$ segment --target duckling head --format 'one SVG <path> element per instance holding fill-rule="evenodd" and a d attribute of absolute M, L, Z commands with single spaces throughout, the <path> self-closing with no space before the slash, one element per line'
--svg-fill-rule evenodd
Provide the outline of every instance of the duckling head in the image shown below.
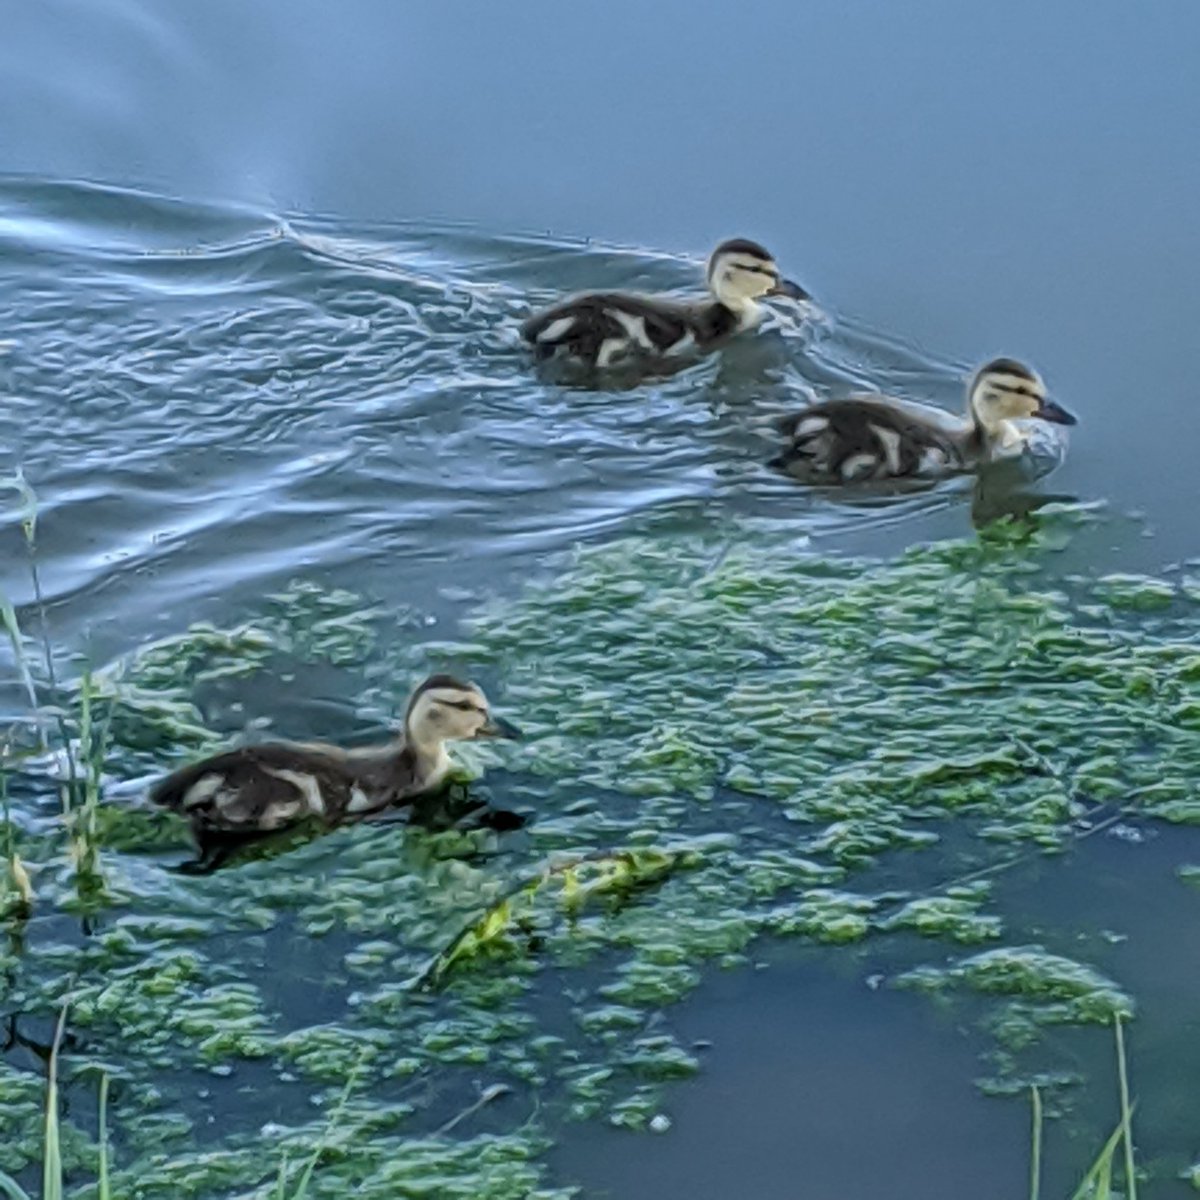
<path fill-rule="evenodd" d="M 740 238 L 725 241 L 716 248 L 710 257 L 707 269 L 708 286 L 718 301 L 736 313 L 757 310 L 756 300 L 763 297 L 782 296 L 805 301 L 812 297 L 797 284 L 783 278 L 771 254 L 758 243 Z"/>
<path fill-rule="evenodd" d="M 452 740 L 472 740 L 482 738 L 519 738 L 520 732 L 503 718 L 492 716 L 484 692 L 473 682 L 465 682 L 447 674 L 435 674 L 424 680 L 415 690 L 410 698 L 405 718 L 405 739 L 419 750 L 437 752 L 444 742 Z"/>
<path fill-rule="evenodd" d="M 968 390 L 970 415 L 986 437 L 1005 446 L 1017 445 L 1024 440 L 1020 430 L 1012 422 L 1034 419 L 1067 426 L 1077 424 L 1076 417 L 1047 396 L 1044 382 L 1037 372 L 1013 359 L 998 358 L 981 367 L 974 376 Z"/>

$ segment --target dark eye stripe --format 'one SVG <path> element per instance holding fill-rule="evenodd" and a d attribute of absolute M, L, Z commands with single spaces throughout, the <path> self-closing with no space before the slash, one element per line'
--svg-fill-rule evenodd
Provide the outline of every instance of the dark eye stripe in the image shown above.
<path fill-rule="evenodd" d="M 439 700 L 436 703 L 463 711 L 470 711 L 483 712 L 484 710 L 477 705 L 470 701 L 461 701 Z"/>
<path fill-rule="evenodd" d="M 1042 392 L 1032 385 L 1023 385 L 1007 383 L 992 383 L 991 385 L 999 394 L 1016 394 L 1035 399 L 1042 399 Z"/>

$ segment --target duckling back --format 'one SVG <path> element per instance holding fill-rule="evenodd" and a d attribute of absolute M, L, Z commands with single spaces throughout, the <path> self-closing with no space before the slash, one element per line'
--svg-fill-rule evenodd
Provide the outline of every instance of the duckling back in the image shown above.
<path fill-rule="evenodd" d="M 693 348 L 702 350 L 736 331 L 738 318 L 721 304 L 689 305 L 683 302 L 655 299 L 628 293 L 598 292 L 581 294 L 533 315 L 521 326 L 521 335 L 542 359 L 561 355 L 584 365 L 603 368 L 629 358 L 663 358 L 684 353 Z"/>
<path fill-rule="evenodd" d="M 273 832 L 311 816 L 332 822 L 368 807 L 368 799 L 349 760 L 331 748 L 319 748 L 276 743 L 233 750 L 176 770 L 150 790 L 151 802 L 176 811 L 189 819 L 195 830 L 255 833 Z"/>
<path fill-rule="evenodd" d="M 893 478 L 920 477 L 964 469 L 969 458 L 969 430 L 945 412 L 881 398 L 853 397 L 816 404 L 784 420 L 783 431 L 789 438 L 789 446 L 770 464 L 809 482 L 844 483 Z"/>

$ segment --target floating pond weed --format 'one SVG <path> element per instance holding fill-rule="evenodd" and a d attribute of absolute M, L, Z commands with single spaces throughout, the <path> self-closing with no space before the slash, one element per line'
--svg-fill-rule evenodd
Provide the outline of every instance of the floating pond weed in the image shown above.
<path fill-rule="evenodd" d="M 1115 981 L 1090 963 L 1013 938 L 995 909 L 989 879 L 1020 860 L 1062 852 L 1103 822 L 1128 816 L 1199 819 L 1197 607 L 1175 588 L 1168 603 L 1129 602 L 1129 583 L 1042 580 L 1039 566 L 1079 517 L 1069 511 L 879 562 L 782 553 L 750 530 L 668 540 L 632 538 L 578 551 L 560 572 L 479 608 L 455 643 L 393 648 L 377 626 L 393 618 L 352 594 L 300 583 L 230 630 L 203 625 L 153 644 L 75 687 L 112 744 L 96 790 L 221 744 L 201 695 L 319 659 L 380 723 L 396 710 L 398 680 L 453 663 L 483 664 L 528 735 L 522 754 L 465 786 L 473 795 L 536 815 L 516 833 L 389 822 L 342 828 L 199 879 L 166 870 L 171 826 L 116 799 L 93 814 L 109 894 L 83 937 L 56 919 L 70 904 L 62 881 L 36 872 L 38 910 L 8 984 L 5 1009 L 46 1021 L 69 989 L 79 1042 L 63 1048 L 72 1077 L 120 1063 L 109 1106 L 112 1194 L 165 1199 L 292 1196 L 301 1182 L 313 1199 L 347 1193 L 560 1200 L 573 1192 L 546 1184 L 548 1132 L 563 1115 L 645 1129 L 674 1081 L 699 1069 L 660 1012 L 695 991 L 708 969 L 738 967 L 761 937 L 801 938 L 831 955 L 858 955 L 887 938 L 906 947 L 908 969 L 889 980 L 956 1003 L 982 996 L 997 1046 L 1010 1051 L 1007 1084 L 1024 1090 L 1050 1024 L 1108 1023 L 1135 1013 L 1133 981 Z M 30 1073 L 3 1062 L 0 1089 L 14 1133 L 0 1153 L 10 1174 L 41 1161 Z M 45 862 L 40 830 L 13 829 L 7 855 Z M 475 1107 L 489 1088 L 504 1100 Z"/>
<path fill-rule="evenodd" d="M 1034 946 L 996 948 L 965 958 L 946 968 L 921 967 L 898 979 L 899 984 L 927 991 L 937 991 L 961 986 L 977 992 L 1019 999 L 1022 1008 L 1044 1024 L 1077 1023 L 1111 1024 L 1116 1018 L 1133 1016 L 1133 1000 L 1117 986 L 1092 968 Z"/>

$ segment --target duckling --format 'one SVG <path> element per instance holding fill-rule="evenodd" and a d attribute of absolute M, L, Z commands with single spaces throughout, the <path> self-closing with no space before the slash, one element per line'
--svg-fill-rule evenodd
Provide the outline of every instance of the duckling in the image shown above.
<path fill-rule="evenodd" d="M 790 446 L 769 464 L 813 483 L 845 483 L 903 477 L 924 477 L 975 470 L 989 463 L 1015 458 L 1031 448 L 1037 437 L 1037 421 L 1066 426 L 1077 424 L 1075 416 L 1047 397 L 1045 385 L 1036 371 L 1010 358 L 997 358 L 978 369 L 967 387 L 967 412 L 961 417 L 933 407 L 881 395 L 860 395 L 818 403 L 784 419 L 782 429 L 790 438 Z"/>
<path fill-rule="evenodd" d="M 692 352 L 707 353 L 738 333 L 756 327 L 764 315 L 759 298 L 783 295 L 799 301 L 811 299 L 801 286 L 783 278 L 770 252 L 751 240 L 737 238 L 720 243 L 709 259 L 706 278 L 712 299 L 690 301 L 620 292 L 582 293 L 533 315 L 522 324 L 521 335 L 542 359 L 561 355 L 589 367 L 606 368 L 629 358 L 669 358 Z"/>
<path fill-rule="evenodd" d="M 180 812 L 190 820 L 194 836 L 203 853 L 208 843 L 229 840 L 231 835 L 255 836 L 276 831 L 314 815 L 331 826 L 347 819 L 360 819 L 435 789 L 452 765 L 444 745 L 449 740 L 520 737 L 518 730 L 504 719 L 491 715 L 485 695 L 477 685 L 440 673 L 426 678 L 413 692 L 406 707 L 402 735 L 387 745 L 351 750 L 321 743 L 270 743 L 231 750 L 179 769 L 155 785 L 150 794 L 151 802 Z"/>

